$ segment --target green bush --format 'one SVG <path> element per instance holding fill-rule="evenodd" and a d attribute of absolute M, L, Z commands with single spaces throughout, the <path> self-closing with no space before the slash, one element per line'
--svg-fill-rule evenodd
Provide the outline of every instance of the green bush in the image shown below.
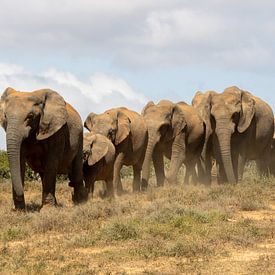
<path fill-rule="evenodd" d="M 11 178 L 9 164 L 8 159 L 7 152 L 3 150 L 0 150 L 0 179 L 9 179 Z M 37 178 L 37 173 L 36 173 L 27 165 L 26 164 L 25 179 L 29 181 L 36 180 Z"/>
<path fill-rule="evenodd" d="M 0 178 L 3 179 L 9 179 L 10 177 L 9 163 L 8 162 L 7 154 L 6 152 L 1 150 L 0 153 Z"/>

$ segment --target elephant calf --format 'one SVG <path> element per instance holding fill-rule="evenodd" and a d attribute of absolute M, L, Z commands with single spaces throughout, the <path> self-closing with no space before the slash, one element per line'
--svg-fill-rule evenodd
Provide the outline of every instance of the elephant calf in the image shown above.
<path fill-rule="evenodd" d="M 108 110 L 101 114 L 90 113 L 86 119 L 84 125 L 89 131 L 101 134 L 110 139 L 115 147 L 116 153 L 114 165 L 114 176 L 113 174 L 114 191 L 119 195 L 122 191 L 122 187 L 120 175 L 120 171 L 123 165 L 132 166 L 134 171 L 133 188 L 134 191 L 139 191 L 141 187 L 141 170 L 147 144 L 147 127 L 143 117 L 139 114 L 133 111 L 123 107 L 119 108 L 115 108 Z"/>
<path fill-rule="evenodd" d="M 83 143 L 83 153 L 84 157 L 83 162 L 83 172 L 85 184 L 87 189 L 93 194 L 94 190 L 94 185 L 95 181 L 104 180 L 105 184 L 107 196 L 114 196 L 113 185 L 113 170 L 115 158 L 115 148 L 111 141 L 106 137 L 100 134 L 89 133 L 85 133 Z"/>

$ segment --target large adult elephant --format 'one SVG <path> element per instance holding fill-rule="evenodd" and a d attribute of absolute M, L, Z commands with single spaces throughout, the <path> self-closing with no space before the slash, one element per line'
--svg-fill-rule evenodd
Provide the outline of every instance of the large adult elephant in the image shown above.
<path fill-rule="evenodd" d="M 163 100 L 156 104 L 151 101 L 145 106 L 142 112 L 148 128 L 149 139 L 143 166 L 142 170 L 143 176 L 142 175 L 143 188 L 147 188 L 149 177 L 150 165 L 152 158 L 154 165 L 158 186 L 163 186 L 165 177 L 163 156 L 165 156 L 171 160 L 170 167 L 167 177 L 168 182 L 174 183 L 177 179 L 177 174 L 183 162 L 186 167 L 185 183 L 189 182 L 190 173 L 196 181 L 195 164 L 201 153 L 203 147 L 205 134 L 205 126 L 194 107 L 182 102 L 175 104 L 167 100 Z"/>
<path fill-rule="evenodd" d="M 213 156 L 212 143 L 213 131 L 210 118 L 211 114 L 211 102 L 212 96 L 218 94 L 214 91 L 208 91 L 204 93 L 198 91 L 195 95 L 192 101 L 192 106 L 196 109 L 206 126 L 205 139 L 203 148 L 200 160 L 198 164 L 199 179 L 207 185 L 211 184 L 211 180 L 212 160 Z"/>
<path fill-rule="evenodd" d="M 119 108 L 115 108 L 108 110 L 101 114 L 90 113 L 86 119 L 84 125 L 88 130 L 105 136 L 109 138 L 115 146 L 116 154 L 114 165 L 113 177 L 114 191 L 118 196 L 122 191 L 122 187 L 120 175 L 120 171 L 123 165 L 129 166 L 133 166 L 134 175 L 133 184 L 133 191 L 140 191 L 141 187 L 141 170 L 148 139 L 147 127 L 142 116 L 136 112 L 123 107 Z"/>
<path fill-rule="evenodd" d="M 69 175 L 70 182 L 70 186 L 74 187 L 73 201 L 80 202 L 87 199 L 87 193 L 82 180 L 82 157 L 83 129 L 81 120 L 78 114 L 58 93 L 48 89 L 44 89 L 31 92 L 20 92 L 8 87 L 1 96 L 0 121 L 2 126 L 6 132 L 7 151 L 11 174 L 13 191 L 13 196 L 14 204 L 16 209 L 25 209 L 24 188 L 25 161 L 32 169 L 40 174 L 42 181 L 42 206 L 46 204 L 56 205 L 55 191 L 56 177 L 57 173 L 64 173 Z"/>
<path fill-rule="evenodd" d="M 212 96 L 211 105 L 211 118 L 212 128 L 215 129 L 214 141 L 214 150 L 220 169 L 219 173 L 222 179 L 232 183 L 238 182 L 242 177 L 244 167 L 246 160 L 256 160 L 258 167 L 262 174 L 268 174 L 268 166 L 270 159 L 270 148 L 274 131 L 274 116 L 271 108 L 266 102 L 246 91 L 244 91 L 235 86 L 233 86 L 225 89 L 223 93 Z"/>

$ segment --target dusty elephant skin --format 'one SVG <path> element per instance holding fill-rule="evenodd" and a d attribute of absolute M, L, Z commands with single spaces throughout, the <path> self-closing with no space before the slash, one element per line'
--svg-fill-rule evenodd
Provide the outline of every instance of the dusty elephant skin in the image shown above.
<path fill-rule="evenodd" d="M 52 205 L 56 205 L 55 191 L 56 177 L 57 173 L 68 174 L 70 181 L 70 186 L 74 187 L 73 201 L 80 202 L 87 199 L 87 192 L 83 185 L 82 166 L 83 129 L 81 119 L 77 112 L 57 93 L 49 89 L 38 90 L 33 92 L 20 92 L 8 87 L 2 95 L 1 99 L 0 118 L 1 125 L 6 130 L 7 149 L 12 181 L 14 205 L 16 209 L 25 209 L 24 188 L 25 161 L 35 172 L 39 173 L 42 180 L 42 206 L 46 204 Z"/>
<path fill-rule="evenodd" d="M 194 107 L 182 102 L 175 104 L 167 100 L 163 100 L 155 105 L 151 100 L 144 108 L 142 113 L 147 124 L 149 139 L 143 166 L 142 171 L 143 171 L 142 180 L 144 188 L 146 188 L 148 184 L 151 158 L 153 162 L 157 179 L 157 185 L 162 187 L 165 178 L 163 156 L 165 156 L 171 160 L 170 169 L 167 178 L 168 182 L 172 183 L 176 182 L 179 169 L 184 162 L 186 168 L 185 183 L 188 183 L 191 174 L 195 183 L 197 179 L 195 168 L 196 161 L 200 156 L 203 148 L 205 135 L 205 126 Z"/>
<path fill-rule="evenodd" d="M 85 133 L 83 143 L 83 175 L 85 183 L 85 187 L 93 194 L 95 181 L 99 181 L 100 180 L 105 181 L 105 188 L 106 196 L 110 197 L 114 196 L 113 183 L 113 170 L 115 158 L 115 148 L 111 141 L 106 137 L 100 134 L 89 133 Z"/>
<path fill-rule="evenodd" d="M 205 124 L 206 128 L 205 139 L 201 157 L 198 162 L 198 166 L 199 180 L 207 185 L 211 184 L 211 179 L 212 161 L 214 156 L 213 151 L 212 141 L 213 137 L 213 130 L 211 126 L 210 114 L 211 110 L 211 97 L 218 93 L 214 91 L 208 91 L 204 93 L 198 91 L 195 95 L 192 101 L 192 105 L 198 112 L 200 116 Z"/>
<path fill-rule="evenodd" d="M 213 139 L 213 145 L 215 156 L 219 165 L 219 174 L 222 181 L 227 181 L 231 183 L 235 183 L 242 179 L 244 166 L 247 160 L 256 160 L 259 171 L 263 175 L 267 175 L 270 160 L 271 144 L 274 131 L 274 116 L 271 107 L 265 102 L 248 92 L 241 90 L 237 86 L 233 86 L 225 89 L 223 93 L 212 96 L 211 103 L 211 125 L 215 133 Z"/>
<path fill-rule="evenodd" d="M 103 135 L 111 140 L 115 147 L 116 152 L 113 175 L 114 192 L 118 195 L 122 193 L 122 187 L 120 175 L 120 171 L 123 165 L 133 166 L 134 175 L 133 184 L 133 191 L 140 191 L 141 187 L 141 170 L 147 144 L 148 136 L 147 131 L 147 127 L 143 118 L 140 114 L 126 108 L 116 108 L 105 111 L 104 113 L 98 115 L 91 112 L 86 119 L 84 125 L 88 130 Z"/>

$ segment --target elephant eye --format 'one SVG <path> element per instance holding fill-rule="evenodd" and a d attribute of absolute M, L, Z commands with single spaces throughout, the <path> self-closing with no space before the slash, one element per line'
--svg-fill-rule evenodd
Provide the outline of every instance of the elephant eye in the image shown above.
<path fill-rule="evenodd" d="M 27 117 L 28 119 L 32 119 L 34 116 L 35 115 L 31 112 L 32 113 L 29 113 Z"/>
<path fill-rule="evenodd" d="M 235 112 L 234 114 L 233 112 L 232 119 L 235 124 L 236 123 L 239 121 L 240 116 L 239 112 Z"/>
<path fill-rule="evenodd" d="M 161 126 L 159 130 L 159 131 L 162 135 L 166 133 L 168 131 L 169 125 L 165 124 Z"/>
<path fill-rule="evenodd" d="M 109 138 L 113 138 L 115 133 L 115 130 L 114 129 L 110 129 L 108 132 L 108 136 Z"/>

